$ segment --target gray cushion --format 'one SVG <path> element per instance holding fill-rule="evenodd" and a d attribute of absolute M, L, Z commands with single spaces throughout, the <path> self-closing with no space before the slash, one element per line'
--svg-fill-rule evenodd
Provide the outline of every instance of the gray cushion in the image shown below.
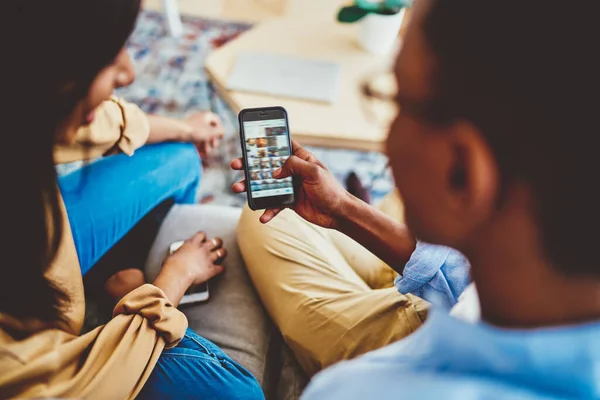
<path fill-rule="evenodd" d="M 281 344 L 281 352 L 279 356 L 281 366 L 281 370 L 277 373 L 277 377 L 273 380 L 277 381 L 276 392 L 275 398 L 281 400 L 295 400 L 299 399 L 302 392 L 308 382 L 308 378 L 301 367 L 290 348 L 283 341 Z"/>
<path fill-rule="evenodd" d="M 211 298 L 208 302 L 189 305 L 182 308 L 188 319 L 190 327 L 200 335 L 212 341 L 220 347 L 230 356 L 248 369 L 262 385 L 265 380 L 266 359 L 273 327 L 257 296 L 248 276 L 235 240 L 235 230 L 240 213 L 239 209 L 218 206 L 176 205 L 168 214 L 149 253 L 146 269 L 146 278 L 150 283 L 158 272 L 172 242 L 189 238 L 198 231 L 205 231 L 209 237 L 221 236 L 229 255 L 224 265 L 226 269 L 221 276 L 210 281 L 209 285 Z"/>

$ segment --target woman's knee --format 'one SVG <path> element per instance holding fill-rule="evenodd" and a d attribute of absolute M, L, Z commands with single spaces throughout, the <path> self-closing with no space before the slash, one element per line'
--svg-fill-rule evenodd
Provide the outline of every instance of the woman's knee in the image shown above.
<path fill-rule="evenodd" d="M 247 370 L 230 360 L 216 358 L 212 355 L 199 352 L 172 352 L 168 351 L 162 356 L 138 398 L 143 399 L 163 399 L 167 398 L 180 399 L 206 398 L 215 399 L 221 399 L 260 400 L 265 398 L 260 386 L 256 380 Z"/>
<path fill-rule="evenodd" d="M 248 370 L 234 361 L 217 346 L 188 328 L 184 337 L 178 346 L 164 351 L 149 380 L 143 390 L 141 398 L 178 398 L 243 399 L 252 400 L 264 398 L 262 390 L 256 380 Z"/>
<path fill-rule="evenodd" d="M 224 369 L 228 371 L 229 377 L 226 373 L 223 385 L 223 390 L 218 390 L 215 394 L 215 399 L 221 394 L 223 399 L 259 400 L 264 399 L 264 394 L 260 385 L 253 375 L 247 370 L 230 359 L 226 360 L 222 360 L 221 364 Z"/>
<path fill-rule="evenodd" d="M 202 173 L 202 163 L 198 152 L 194 144 L 190 143 L 169 142 L 153 145 L 151 146 L 158 149 L 164 156 L 165 162 L 164 166 L 171 168 L 181 173 L 187 173 L 191 180 L 195 178 L 199 180 Z"/>
<path fill-rule="evenodd" d="M 145 173 L 150 175 L 156 187 L 172 188 L 176 203 L 181 204 L 194 204 L 196 201 L 196 195 L 202 174 L 202 167 L 200 157 L 194 145 L 190 143 L 167 142 L 158 144 L 150 145 L 144 147 L 138 151 L 139 155 L 146 159 L 150 158 L 152 160 L 149 166 L 153 168 Z"/>

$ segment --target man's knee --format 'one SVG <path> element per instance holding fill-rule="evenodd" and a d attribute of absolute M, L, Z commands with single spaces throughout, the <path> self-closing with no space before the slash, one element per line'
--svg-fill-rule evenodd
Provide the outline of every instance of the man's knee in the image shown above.
<path fill-rule="evenodd" d="M 285 252 L 288 245 L 286 241 L 276 240 L 274 239 L 290 236 L 294 236 L 298 231 L 293 227 L 299 217 L 291 210 L 284 210 L 272 220 L 265 225 L 260 220 L 263 210 L 253 211 L 246 205 L 243 210 L 238 225 L 236 233 L 239 245 L 242 250 L 249 249 L 255 249 L 268 246 L 272 250 Z"/>
<path fill-rule="evenodd" d="M 258 246 L 262 246 L 260 239 L 262 235 L 262 231 L 264 228 L 259 220 L 260 214 L 252 210 L 246 205 L 245 205 L 241 214 L 236 230 L 236 234 L 238 245 L 242 254 L 244 257 L 247 267 L 249 267 L 253 264 L 250 256 L 252 252 L 256 250 Z"/>
<path fill-rule="evenodd" d="M 247 204 L 243 208 L 240 219 L 238 224 L 237 231 L 238 235 L 245 234 L 256 231 L 256 230 L 261 229 L 262 222 L 261 224 L 259 220 L 260 214 L 261 213 L 251 210 Z"/>

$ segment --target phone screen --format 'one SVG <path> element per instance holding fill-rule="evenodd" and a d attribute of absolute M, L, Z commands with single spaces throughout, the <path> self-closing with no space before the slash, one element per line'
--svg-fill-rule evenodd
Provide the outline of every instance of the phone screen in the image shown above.
<path fill-rule="evenodd" d="M 291 154 L 289 133 L 286 118 L 243 121 L 245 141 L 245 146 L 250 192 L 253 199 L 265 199 L 271 197 L 293 195 L 294 191 L 292 178 L 274 179 L 272 173 L 284 164 Z"/>

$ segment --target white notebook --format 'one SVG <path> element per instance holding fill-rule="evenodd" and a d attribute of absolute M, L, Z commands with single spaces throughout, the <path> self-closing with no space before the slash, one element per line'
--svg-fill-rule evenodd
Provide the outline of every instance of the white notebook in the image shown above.
<path fill-rule="evenodd" d="M 340 77 L 341 73 L 339 64 L 326 61 L 309 60 L 297 57 L 265 53 L 246 52 L 238 55 L 231 73 L 227 82 L 227 89 L 245 92 L 251 92 L 276 96 L 331 103 L 335 102 L 338 96 Z"/>

